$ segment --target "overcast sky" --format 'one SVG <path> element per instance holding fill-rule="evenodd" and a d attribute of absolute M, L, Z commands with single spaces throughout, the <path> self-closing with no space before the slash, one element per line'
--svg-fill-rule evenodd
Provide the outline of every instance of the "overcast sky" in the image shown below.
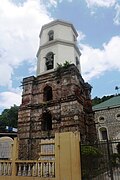
<path fill-rule="evenodd" d="M 104 95 L 115 94 L 115 86 L 120 87 L 120 0 L 4 0 L 0 2 L 0 112 L 4 109 L 9 107 L 15 104 L 18 105 L 21 103 L 21 93 L 22 89 L 21 84 L 23 77 L 31 76 L 36 74 L 36 55 L 39 45 L 39 35 L 41 27 L 45 24 L 55 19 L 60 19 L 72 22 L 79 34 L 78 40 L 78 44 L 82 55 L 80 60 L 81 64 L 82 74 L 83 78 L 93 86 L 92 97 L 98 96 L 100 97 Z"/>

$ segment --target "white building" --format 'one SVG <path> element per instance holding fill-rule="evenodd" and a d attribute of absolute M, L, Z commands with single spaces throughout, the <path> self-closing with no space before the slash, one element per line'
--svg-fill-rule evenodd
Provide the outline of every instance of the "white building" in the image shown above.
<path fill-rule="evenodd" d="M 58 64 L 62 64 L 66 61 L 67 61 L 72 64 L 75 64 L 80 71 L 80 61 L 79 61 L 81 53 L 80 52 L 77 46 L 77 39 L 78 35 L 73 25 L 70 23 L 63 21 L 59 20 L 55 20 L 43 26 L 40 33 L 39 38 L 40 36 L 40 46 L 37 53 L 37 59 L 38 57 L 37 66 L 37 76 L 47 72 L 53 71 L 57 66 Z"/>

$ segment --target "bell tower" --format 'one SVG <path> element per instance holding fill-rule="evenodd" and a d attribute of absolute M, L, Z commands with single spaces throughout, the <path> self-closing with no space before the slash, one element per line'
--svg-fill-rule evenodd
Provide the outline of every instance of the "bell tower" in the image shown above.
<path fill-rule="evenodd" d="M 78 36 L 77 32 L 72 24 L 64 21 L 58 20 L 57 20 L 50 22 L 50 23 L 43 26 L 40 33 L 39 38 L 40 36 L 40 46 L 37 53 L 37 59 L 38 57 L 37 66 L 37 76 L 42 74 L 45 73 L 53 71 L 56 69 L 58 64 L 62 64 L 66 61 L 70 62 L 70 63 L 76 65 L 80 72 L 80 56 L 81 54 L 77 46 L 77 36 Z"/>
<path fill-rule="evenodd" d="M 77 46 L 77 33 L 73 25 L 67 22 L 56 20 L 52 22 L 43 26 L 40 33 L 40 46 L 37 55 L 38 60 L 37 65 L 37 76 L 35 77 L 33 76 L 24 78 L 22 85 L 23 85 L 22 102 L 19 110 L 18 123 L 18 134 L 20 147 L 19 148 L 20 151 L 19 156 L 20 159 L 24 158 L 29 159 L 39 159 L 40 145 L 41 139 L 54 138 L 56 132 L 74 132 L 76 131 L 80 133 L 82 141 L 87 140 L 87 141 L 94 140 L 95 134 L 95 128 L 93 118 L 91 99 L 90 93 L 91 93 L 91 85 L 85 82 L 81 75 L 80 68 L 80 52 Z"/>

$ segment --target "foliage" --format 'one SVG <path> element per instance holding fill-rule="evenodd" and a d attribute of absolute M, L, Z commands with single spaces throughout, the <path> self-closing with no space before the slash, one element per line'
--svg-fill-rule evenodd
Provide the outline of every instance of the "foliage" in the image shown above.
<path fill-rule="evenodd" d="M 57 63 L 57 70 L 59 70 L 63 68 L 67 68 L 70 64 L 70 62 L 69 61 L 65 61 L 63 64 L 59 63 L 61 64 Z"/>
<path fill-rule="evenodd" d="M 63 67 L 67 68 L 70 64 L 70 62 L 68 61 L 66 61 L 63 63 Z"/>
<path fill-rule="evenodd" d="M 86 146 L 82 146 L 81 149 L 81 153 L 83 156 L 90 157 L 88 156 L 93 157 L 101 157 L 102 155 L 102 154 L 98 149 L 98 148 L 91 146 L 84 145 Z"/>
<path fill-rule="evenodd" d="M 117 86 L 115 86 L 115 90 L 119 90 L 119 87 Z"/>
<path fill-rule="evenodd" d="M 82 145 L 81 147 L 81 151 L 82 167 L 82 175 L 83 179 L 92 179 L 91 177 L 93 173 L 97 173 L 95 172 L 93 171 L 95 171 L 94 167 L 96 167 L 96 170 L 99 166 L 99 160 L 103 155 L 99 149 L 95 147 L 87 145 Z"/>
<path fill-rule="evenodd" d="M 111 158 L 112 166 L 114 167 L 118 167 L 120 162 L 120 154 L 116 153 L 115 153 L 113 154 L 112 154 Z"/>
<path fill-rule="evenodd" d="M 120 163 L 120 143 L 118 143 L 116 147 L 117 149 L 117 153 L 113 153 L 111 157 L 111 162 L 113 167 L 119 167 Z"/>
<path fill-rule="evenodd" d="M 17 127 L 18 117 L 18 111 L 19 107 L 15 105 L 13 106 L 9 109 L 4 109 L 1 115 L 0 116 L 0 130 L 1 132 L 5 131 L 5 127 L 8 126 L 13 127 Z"/>
<path fill-rule="evenodd" d="M 65 70 L 70 64 L 70 62 L 69 61 L 65 61 L 63 64 L 59 63 L 61 64 L 57 63 L 56 76 L 59 76 L 57 77 L 61 76 L 61 74 L 64 68 Z"/>
<path fill-rule="evenodd" d="M 101 98 L 97 97 L 97 96 L 92 99 L 92 104 L 93 106 L 103 102 L 115 96 L 116 95 L 111 95 L 109 96 L 104 96 Z"/>
<path fill-rule="evenodd" d="M 57 63 L 57 71 L 60 71 L 62 68 L 63 67 L 61 63 L 59 63 L 61 64 Z"/>

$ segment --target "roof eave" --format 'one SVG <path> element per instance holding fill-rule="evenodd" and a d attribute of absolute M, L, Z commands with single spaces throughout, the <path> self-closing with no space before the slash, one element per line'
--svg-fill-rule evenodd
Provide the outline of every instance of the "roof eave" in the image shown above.
<path fill-rule="evenodd" d="M 71 27 L 73 30 L 77 38 L 78 36 L 78 34 L 75 28 L 72 23 L 58 19 L 57 20 L 51 21 L 51 22 L 46 24 L 42 26 L 39 36 L 41 38 L 42 31 L 47 28 L 53 26 L 57 24 L 63 24 L 61 25 L 71 26 Z"/>

